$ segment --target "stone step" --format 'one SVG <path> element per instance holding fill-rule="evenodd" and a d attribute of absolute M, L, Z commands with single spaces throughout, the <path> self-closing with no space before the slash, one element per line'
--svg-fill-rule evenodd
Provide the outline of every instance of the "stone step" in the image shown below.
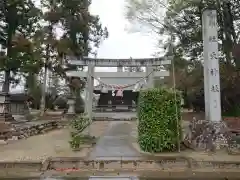
<path fill-rule="evenodd" d="M 138 178 L 136 177 L 131 177 L 117 176 L 93 176 L 89 177 L 89 180 L 138 180 Z"/>

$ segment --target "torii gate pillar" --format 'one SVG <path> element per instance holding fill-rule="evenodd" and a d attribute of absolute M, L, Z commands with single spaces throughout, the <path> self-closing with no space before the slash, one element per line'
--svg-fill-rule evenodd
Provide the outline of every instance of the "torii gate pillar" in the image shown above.
<path fill-rule="evenodd" d="M 94 78 L 93 80 L 94 72 L 94 65 L 88 65 L 87 83 L 86 100 L 85 111 L 86 112 L 88 117 L 90 121 L 92 121 L 93 111 L 92 113 L 93 107 L 93 100 L 94 84 Z"/>

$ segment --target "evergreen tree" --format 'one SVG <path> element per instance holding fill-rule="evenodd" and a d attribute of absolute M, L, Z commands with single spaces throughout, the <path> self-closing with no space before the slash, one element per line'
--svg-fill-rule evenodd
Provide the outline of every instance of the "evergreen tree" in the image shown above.
<path fill-rule="evenodd" d="M 15 80 L 11 73 L 14 75 L 22 71 L 34 71 L 39 70 L 39 59 L 35 55 L 33 43 L 30 41 L 39 25 L 38 23 L 41 16 L 41 12 L 34 4 L 31 0 L 2 0 L 0 6 L 0 19 L 1 29 L 0 38 L 1 42 L 6 48 L 7 54 L 0 57 L 0 71 L 5 71 L 5 77 L 3 87 L 3 91 L 8 93 L 10 84 Z"/>

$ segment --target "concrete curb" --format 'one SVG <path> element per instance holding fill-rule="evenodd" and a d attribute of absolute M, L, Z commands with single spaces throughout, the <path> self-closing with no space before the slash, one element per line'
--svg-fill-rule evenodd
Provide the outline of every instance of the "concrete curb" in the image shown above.
<path fill-rule="evenodd" d="M 206 177 L 206 172 L 208 177 L 240 177 L 240 172 L 239 170 L 240 166 L 240 162 L 216 162 L 218 161 L 206 162 L 212 164 L 212 167 L 194 167 L 188 165 L 184 167 L 164 167 L 160 165 L 167 165 L 169 161 L 173 161 L 177 159 L 186 158 L 181 156 L 174 156 L 170 157 L 162 156 L 157 159 L 154 156 L 154 160 L 87 160 L 86 158 L 66 157 L 61 157 L 49 158 L 43 162 L 39 161 L 0 162 L 0 177 L 19 177 L 24 175 L 40 175 L 49 174 L 58 176 L 65 174 L 82 176 L 83 174 L 90 175 L 95 175 L 103 173 L 106 177 L 107 174 L 115 173 L 120 174 L 125 172 L 128 173 L 135 173 L 139 175 L 148 174 L 149 177 L 151 177 L 155 174 L 162 177 L 173 177 L 178 178 L 183 177 L 187 178 Z M 224 165 L 231 165 L 233 168 L 225 168 Z M 141 164 L 146 164 L 149 166 L 141 166 Z"/>
<path fill-rule="evenodd" d="M 218 166 L 221 167 L 234 165 L 240 169 L 240 160 L 238 161 L 220 161 L 216 160 L 208 161 L 198 161 L 195 159 L 191 157 L 181 154 L 170 154 L 172 153 L 160 155 L 156 155 L 152 153 L 142 151 L 138 145 L 138 143 L 132 143 L 132 147 L 138 152 L 149 159 L 162 160 L 162 159 L 171 158 L 177 160 L 175 161 L 182 159 L 182 160 L 186 160 L 188 162 L 189 168 L 193 168 L 192 169 L 196 168 L 200 168 L 204 165 L 203 164 L 212 166 L 213 168 Z"/>
<path fill-rule="evenodd" d="M 52 176 L 50 177 L 59 177 L 59 176 L 63 178 L 84 178 L 89 179 L 90 176 L 100 176 L 101 178 L 106 177 L 127 177 L 136 176 L 139 178 L 152 178 L 157 180 L 162 179 L 174 179 L 179 180 L 184 179 L 182 180 L 191 179 L 197 179 L 201 180 L 204 178 L 223 179 L 225 178 L 230 180 L 231 179 L 238 179 L 240 174 L 239 172 L 231 172 L 233 171 L 225 172 L 220 171 L 218 172 L 210 172 L 186 171 L 173 172 L 165 171 L 120 171 L 122 172 L 114 171 L 108 172 L 94 171 L 90 171 L 88 172 L 81 172 L 69 173 L 67 176 L 66 173 L 59 173 L 55 174 L 50 172 L 47 174 Z"/>

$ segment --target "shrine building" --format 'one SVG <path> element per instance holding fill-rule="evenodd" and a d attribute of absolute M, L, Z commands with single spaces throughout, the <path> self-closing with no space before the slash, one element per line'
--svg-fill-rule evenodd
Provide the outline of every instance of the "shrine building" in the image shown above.
<path fill-rule="evenodd" d="M 99 82 L 97 83 L 99 84 L 94 86 L 94 93 L 96 94 L 100 94 L 100 96 L 97 104 L 95 108 L 98 109 L 123 109 L 127 110 L 135 108 L 137 103 L 139 93 L 138 91 L 134 91 L 134 86 L 135 86 L 137 82 L 145 80 L 143 79 L 146 75 L 146 72 L 123 72 L 123 67 L 118 67 L 116 72 L 94 72 L 95 82 Z M 67 72 L 68 76 L 83 77 L 87 77 L 87 72 L 83 71 L 69 71 Z M 169 76 L 169 72 L 167 71 L 158 71 L 154 73 L 154 77 L 157 78 L 168 76 Z M 118 96 L 118 90 L 122 90 L 122 95 Z"/>

